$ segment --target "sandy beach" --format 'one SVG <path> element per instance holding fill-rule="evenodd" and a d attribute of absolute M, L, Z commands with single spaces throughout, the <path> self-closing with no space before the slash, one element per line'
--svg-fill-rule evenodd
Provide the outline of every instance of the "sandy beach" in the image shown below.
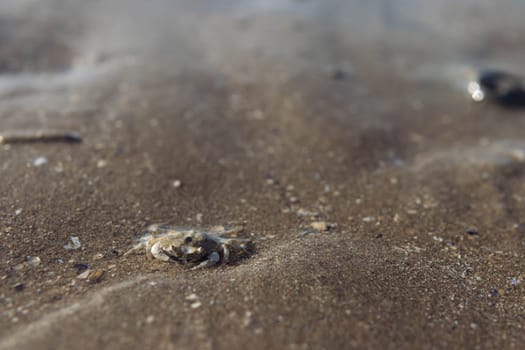
<path fill-rule="evenodd" d="M 523 4 L 509 0 L 492 4 L 470 0 L 457 3 L 407 0 L 341 1 L 141 1 L 5 0 L 0 5 L 0 135 L 47 130 L 74 132 L 82 141 L 54 140 L 0 144 L 0 349 L 519 349 L 524 347 L 525 223 L 525 110 L 471 101 L 465 88 L 474 71 L 491 66 L 525 77 Z M 255 248 L 251 256 L 207 269 L 192 270 L 182 264 L 148 259 L 144 253 L 123 256 L 154 223 L 205 229 L 218 225 L 243 227 L 242 237 L 251 239 Z M 92 281 L 78 277 L 88 270 L 99 273 Z"/>

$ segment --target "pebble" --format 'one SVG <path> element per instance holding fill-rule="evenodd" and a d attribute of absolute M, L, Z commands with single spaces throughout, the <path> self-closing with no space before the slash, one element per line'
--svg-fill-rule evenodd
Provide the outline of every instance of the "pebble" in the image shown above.
<path fill-rule="evenodd" d="M 92 260 L 94 261 L 99 260 L 105 257 L 104 256 L 102 253 L 98 253 L 98 254 L 93 255 Z"/>
<path fill-rule="evenodd" d="M 313 222 L 309 225 L 314 229 L 323 232 L 328 230 L 328 225 L 326 222 L 322 221 L 316 221 L 318 222 Z"/>
<path fill-rule="evenodd" d="M 186 297 L 186 300 L 190 301 L 194 301 L 198 300 L 199 297 L 194 293 L 191 294 Z"/>
<path fill-rule="evenodd" d="M 101 281 L 106 271 L 102 270 L 87 270 L 77 276 L 77 279 L 85 280 L 89 283 L 97 283 Z"/>
<path fill-rule="evenodd" d="M 524 162 L 525 160 L 525 153 L 523 150 L 519 149 L 514 149 L 510 151 L 509 154 L 512 159 L 517 162 Z"/>
<path fill-rule="evenodd" d="M 101 159 L 97 161 L 97 168 L 103 168 L 107 166 L 108 162 L 108 161 Z"/>
<path fill-rule="evenodd" d="M 303 208 L 299 208 L 296 212 L 296 215 L 299 217 L 315 217 L 319 215 L 319 213 L 314 211 L 310 211 Z"/>
<path fill-rule="evenodd" d="M 180 180 L 176 180 L 173 182 L 173 186 L 176 188 L 178 188 L 182 187 L 182 181 Z"/>
<path fill-rule="evenodd" d="M 203 215 L 202 213 L 198 213 L 196 216 L 196 221 L 200 223 L 201 221 L 202 223 Z"/>
<path fill-rule="evenodd" d="M 476 229 L 472 228 L 468 228 L 466 231 L 466 233 L 472 236 L 479 236 L 479 232 Z"/>
<path fill-rule="evenodd" d="M 193 303 L 189 306 L 193 309 L 196 309 L 200 307 L 203 304 L 199 301 L 197 301 Z"/>
<path fill-rule="evenodd" d="M 479 102 L 489 98 L 494 102 L 507 107 L 525 107 L 525 90 L 523 78 L 508 72 L 497 70 L 487 69 L 479 72 L 476 80 L 472 81 L 468 84 L 468 91 L 474 101 Z"/>
<path fill-rule="evenodd" d="M 319 231 L 311 229 L 306 229 L 308 230 L 304 230 L 298 233 L 300 234 L 297 234 L 301 237 L 307 236 L 308 235 L 315 234 L 319 233 Z"/>
<path fill-rule="evenodd" d="M 40 265 L 41 264 L 41 260 L 37 255 L 36 257 L 32 257 L 28 259 L 27 264 L 32 267 L 35 267 Z"/>
<path fill-rule="evenodd" d="M 299 202 L 299 199 L 297 197 L 293 196 L 289 198 L 289 202 L 292 204 L 295 204 Z"/>
<path fill-rule="evenodd" d="M 70 250 L 75 250 L 80 248 L 81 246 L 81 244 L 79 238 L 76 236 L 71 236 L 70 238 L 71 242 L 63 246 L 65 249 Z"/>
<path fill-rule="evenodd" d="M 15 212 L 15 216 L 17 216 L 21 214 L 23 210 L 24 209 L 18 208 L 20 209 L 16 209 Z"/>
<path fill-rule="evenodd" d="M 14 285 L 14 289 L 15 291 L 20 292 L 24 290 L 25 288 L 25 284 L 22 283 L 18 283 Z"/>
<path fill-rule="evenodd" d="M 101 281 L 105 273 L 105 271 L 103 270 L 93 270 L 92 273 L 89 274 L 87 280 L 90 283 L 97 283 Z"/>
<path fill-rule="evenodd" d="M 89 274 L 92 271 L 88 269 L 89 270 L 87 270 L 83 272 L 78 275 L 77 274 L 77 279 L 81 279 L 82 280 L 87 279 Z"/>
<path fill-rule="evenodd" d="M 149 315 L 146 319 L 146 323 L 149 324 L 153 323 L 155 321 L 155 317 L 153 315 Z"/>
<path fill-rule="evenodd" d="M 48 163 L 48 159 L 45 157 L 37 157 L 37 158 L 33 160 L 33 164 L 35 167 L 39 167 L 47 163 Z"/>
<path fill-rule="evenodd" d="M 77 269 L 77 272 L 80 273 L 89 269 L 89 265 L 84 263 L 76 263 L 72 266 L 76 269 Z"/>
<path fill-rule="evenodd" d="M 25 266 L 25 264 L 21 263 L 23 264 L 18 264 L 13 267 L 14 272 L 15 271 L 19 271 L 22 270 Z"/>

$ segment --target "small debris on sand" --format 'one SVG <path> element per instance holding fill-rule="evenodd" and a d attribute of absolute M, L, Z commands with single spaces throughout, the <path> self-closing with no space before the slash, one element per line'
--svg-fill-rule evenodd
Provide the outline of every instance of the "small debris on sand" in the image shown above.
<path fill-rule="evenodd" d="M 173 182 L 173 186 L 176 188 L 178 188 L 182 187 L 182 181 L 180 180 L 176 180 Z"/>
<path fill-rule="evenodd" d="M 189 306 L 193 309 L 196 309 L 200 307 L 203 304 L 199 301 L 197 301 L 193 303 Z"/>
<path fill-rule="evenodd" d="M 203 219 L 203 215 L 202 213 L 198 213 L 197 215 L 196 213 L 196 221 L 199 223 L 201 223 Z"/>
<path fill-rule="evenodd" d="M 108 165 L 108 161 L 103 159 L 101 159 L 97 161 L 97 168 L 103 168 L 107 166 Z"/>
<path fill-rule="evenodd" d="M 310 225 L 311 228 L 320 232 L 325 232 L 329 231 L 334 228 L 335 228 L 336 225 L 332 223 L 328 223 L 324 221 L 315 221 L 317 222 L 312 222 Z"/>
<path fill-rule="evenodd" d="M 311 223 L 310 222 L 309 228 L 300 232 L 299 236 L 303 237 L 304 236 L 315 234 L 326 232 L 329 232 L 334 229 L 337 225 L 333 223 L 329 223 L 324 221 L 316 221 Z"/>
<path fill-rule="evenodd" d="M 48 163 L 48 159 L 45 157 L 37 157 L 37 158 L 33 160 L 33 164 L 35 167 L 39 167 Z"/>
<path fill-rule="evenodd" d="M 85 263 L 76 263 L 72 266 L 77 270 L 77 273 L 80 273 L 89 269 L 89 265 Z"/>
<path fill-rule="evenodd" d="M 32 267 L 36 267 L 40 265 L 41 264 L 41 260 L 37 255 L 36 257 L 32 257 L 28 259 L 27 264 Z"/>
<path fill-rule="evenodd" d="M 98 254 L 93 255 L 92 260 L 94 261 L 99 260 L 105 257 L 104 256 L 102 253 L 98 253 Z"/>
<path fill-rule="evenodd" d="M 315 217 L 319 216 L 319 213 L 315 211 L 310 211 L 308 210 L 303 208 L 299 208 L 296 212 L 296 215 L 299 217 Z"/>
<path fill-rule="evenodd" d="M 105 274 L 105 270 L 87 270 L 77 276 L 77 279 L 84 280 L 85 280 L 89 283 L 96 283 L 100 282 Z"/>
<path fill-rule="evenodd" d="M 316 222 L 312 222 L 310 225 L 313 229 L 319 231 L 323 232 L 328 230 L 328 225 L 326 222 L 322 221 L 318 221 Z"/>
<path fill-rule="evenodd" d="M 77 133 L 70 131 L 48 130 L 13 130 L 0 133 L 0 144 L 19 143 L 49 142 L 56 142 L 77 143 L 82 141 L 82 137 Z"/>
<path fill-rule="evenodd" d="M 80 248 L 81 246 L 81 244 L 79 238 L 75 236 L 71 236 L 70 238 L 71 242 L 64 245 L 63 247 L 68 250 L 76 250 Z"/>
<path fill-rule="evenodd" d="M 198 300 L 198 295 L 194 293 L 193 293 L 189 295 L 185 298 L 185 299 L 189 301 L 194 301 Z"/>
<path fill-rule="evenodd" d="M 472 236 L 479 236 L 479 231 L 474 228 L 468 228 L 466 231 L 466 233 Z"/>
<path fill-rule="evenodd" d="M 525 160 L 525 154 L 524 150 L 520 149 L 512 149 L 511 151 L 510 149 L 509 155 L 511 158 L 513 160 L 517 162 L 524 162 Z"/>
<path fill-rule="evenodd" d="M 480 102 L 489 99 L 493 102 L 505 107 L 521 108 L 525 107 L 525 88 L 523 78 L 513 74 L 504 71 L 488 69 L 489 70 L 482 70 L 477 74 L 477 78 L 469 83 L 467 89 L 472 99 L 476 102 Z"/>

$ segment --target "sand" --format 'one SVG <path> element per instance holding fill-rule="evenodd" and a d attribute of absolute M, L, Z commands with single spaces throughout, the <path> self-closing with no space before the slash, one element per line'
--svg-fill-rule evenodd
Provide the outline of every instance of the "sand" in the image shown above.
<path fill-rule="evenodd" d="M 524 111 L 470 101 L 464 89 L 468 69 L 486 65 L 508 68 L 519 75 L 525 27 L 517 14 L 523 6 L 507 0 L 497 6 L 468 1 L 440 6 L 432 2 L 332 1 L 261 2 L 211 1 L 198 3 L 153 1 L 148 6 L 139 1 L 30 1 L 1 3 L 0 24 L 0 131 L 55 129 L 78 132 L 81 143 L 55 142 L 0 145 L 0 349 L 331 349 L 348 348 L 407 349 L 522 348 L 525 344 L 523 324 L 525 177 Z M 193 271 L 180 264 L 148 260 L 144 254 L 122 256 L 153 222 L 203 228 L 218 225 L 242 225 L 257 249 L 251 257 L 213 268 Z M 100 280 L 90 283 L 76 277 L 86 269 L 105 271 Z M 334 225 L 324 232 L 308 231 L 314 221 Z M 80 241 L 79 249 L 65 249 L 73 236 Z"/>

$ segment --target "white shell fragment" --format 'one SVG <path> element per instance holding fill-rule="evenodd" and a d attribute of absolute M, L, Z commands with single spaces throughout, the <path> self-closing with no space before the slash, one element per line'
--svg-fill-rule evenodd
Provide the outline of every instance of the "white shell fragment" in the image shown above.
<path fill-rule="evenodd" d="M 71 236 L 73 237 L 70 237 L 71 242 L 68 243 L 63 246 L 65 249 L 70 250 L 75 250 L 80 248 L 81 246 L 81 244 L 79 238 L 75 236 Z"/>
<path fill-rule="evenodd" d="M 45 157 L 36 157 L 38 158 L 34 159 L 33 164 L 35 167 L 39 167 L 48 163 L 48 159 Z"/>

